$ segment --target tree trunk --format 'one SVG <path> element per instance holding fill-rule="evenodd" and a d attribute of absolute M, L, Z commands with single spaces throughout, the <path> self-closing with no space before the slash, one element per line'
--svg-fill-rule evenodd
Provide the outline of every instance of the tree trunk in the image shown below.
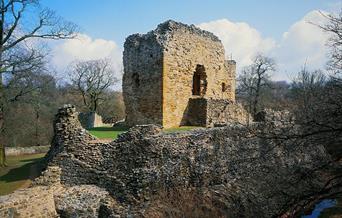
<path fill-rule="evenodd" d="M 259 101 L 260 90 L 261 86 L 261 79 L 259 75 L 258 80 L 256 86 L 256 90 L 255 97 L 253 105 L 253 119 L 257 113 L 257 109 Z"/>
<path fill-rule="evenodd" d="M 5 150 L 5 146 L 4 146 L 0 144 L 0 167 L 2 167 L 6 166 L 6 161 Z"/>
<path fill-rule="evenodd" d="M 259 97 L 259 93 L 257 90 L 255 97 L 253 105 L 253 111 L 252 114 L 254 118 L 257 113 L 257 109 Z"/>
<path fill-rule="evenodd" d="M 36 110 L 36 123 L 35 134 L 36 142 L 36 146 L 40 146 L 40 142 L 39 129 L 39 123 L 40 115 L 39 113 L 40 111 L 38 107 Z"/>
<path fill-rule="evenodd" d="M 2 74 L 0 71 L 0 138 L 3 134 L 4 128 L 4 93 L 2 79 Z M 2 142 L 0 141 L 0 167 L 4 167 L 6 164 L 5 147 L 6 146 L 1 144 Z M 1 64 L 0 67 L 1 69 Z"/>

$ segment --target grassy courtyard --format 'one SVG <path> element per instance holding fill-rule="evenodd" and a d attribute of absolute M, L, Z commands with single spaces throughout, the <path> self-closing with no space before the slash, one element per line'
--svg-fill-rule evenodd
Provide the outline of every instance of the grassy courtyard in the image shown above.
<path fill-rule="evenodd" d="M 127 131 L 129 129 L 125 127 L 97 127 L 87 130 L 93 135 L 100 139 L 116 139 L 118 136 L 120 134 Z M 166 133 L 176 132 L 192 130 L 193 129 L 198 128 L 200 127 L 192 126 L 180 126 L 182 127 L 177 127 L 165 129 L 163 131 Z"/>
<path fill-rule="evenodd" d="M 30 184 L 30 180 L 38 175 L 39 175 L 41 169 L 41 165 L 43 158 L 46 154 L 35 154 L 31 155 L 9 156 L 6 159 L 7 166 L 0 169 L 0 195 L 5 195 L 10 193 L 17 189 L 26 187 Z"/>

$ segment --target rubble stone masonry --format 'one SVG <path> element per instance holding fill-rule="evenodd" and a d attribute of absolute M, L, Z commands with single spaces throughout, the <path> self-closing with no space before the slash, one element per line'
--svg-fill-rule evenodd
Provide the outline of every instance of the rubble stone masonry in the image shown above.
<path fill-rule="evenodd" d="M 128 125 L 147 124 L 158 124 L 167 127 L 179 126 L 188 124 L 188 117 L 189 113 L 186 113 L 190 98 L 222 99 L 223 100 L 235 101 L 235 73 L 236 65 L 235 61 L 229 61 L 225 60 L 225 52 L 221 41 L 213 34 L 209 32 L 201 30 L 193 25 L 187 25 L 173 21 L 168 21 L 161 24 L 154 30 L 146 34 L 135 34 L 128 37 L 125 42 L 123 59 L 124 65 L 123 92 L 127 116 L 126 120 Z"/>
<path fill-rule="evenodd" d="M 255 136 L 254 132 L 264 133 L 298 131 L 287 114 L 284 118 L 280 112 L 269 116 L 267 111 L 264 117 L 273 119 L 264 123 L 253 123 L 248 127 L 236 124 L 223 127 L 196 130 L 180 133 L 162 133 L 162 126 L 150 125 L 135 126 L 111 143 L 100 143 L 82 128 L 77 118 L 78 114 L 73 106 L 67 105 L 58 110 L 55 121 L 55 134 L 52 146 L 46 157 L 48 169 L 34 183 L 32 188 L 17 191 L 10 195 L 0 197 L 0 217 L 37 217 L 53 217 L 58 215 L 62 217 L 142 217 L 151 196 L 159 191 L 176 187 L 196 187 L 207 190 L 215 197 L 215 201 L 232 217 L 276 217 L 286 212 L 296 202 L 290 203 L 304 194 L 322 190 L 328 179 L 319 171 L 313 170 L 309 177 L 303 177 L 303 173 L 328 163 L 330 159 L 323 146 L 317 144 L 303 145 L 296 139 L 282 140 Z"/>

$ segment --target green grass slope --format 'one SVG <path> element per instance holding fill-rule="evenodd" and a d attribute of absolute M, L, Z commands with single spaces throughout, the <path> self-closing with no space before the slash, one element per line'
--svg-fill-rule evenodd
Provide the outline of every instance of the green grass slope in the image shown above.
<path fill-rule="evenodd" d="M 29 184 L 31 179 L 39 175 L 41 169 L 41 165 L 43 158 L 46 154 L 36 154 L 32 155 L 10 156 L 6 157 L 6 162 L 7 166 L 0 168 L 0 195 L 5 195 L 11 193 L 17 189 L 27 187 Z"/>

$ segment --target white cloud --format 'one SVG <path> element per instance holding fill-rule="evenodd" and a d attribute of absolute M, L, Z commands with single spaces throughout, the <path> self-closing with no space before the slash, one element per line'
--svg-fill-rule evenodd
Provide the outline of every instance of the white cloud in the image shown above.
<path fill-rule="evenodd" d="M 243 22 L 234 22 L 224 19 L 198 24 L 199 28 L 212 32 L 220 38 L 225 48 L 227 60 L 232 55 L 233 59 L 237 61 L 238 71 L 244 66 L 251 64 L 254 56 L 258 53 L 263 53 L 274 58 L 279 66 L 277 72 L 274 76 L 274 79 L 281 80 L 289 80 L 294 73 L 298 72 L 305 63 L 311 69 L 324 68 L 326 61 L 326 55 L 327 51 L 325 45 L 328 36 L 320 28 L 310 23 L 322 24 L 327 20 L 317 11 L 311 11 L 300 20 L 295 23 L 283 34 L 281 39 L 277 41 L 271 38 L 263 37 L 261 33 L 256 29 L 248 24 Z M 78 39 L 67 40 L 57 45 L 53 48 L 53 60 L 58 72 L 65 72 L 69 64 L 74 60 L 86 60 L 104 58 L 109 57 L 113 62 L 114 69 L 118 72 L 117 76 L 120 80 L 122 76 L 122 47 L 120 47 L 113 41 L 101 39 L 94 39 L 84 34 L 79 34 Z M 122 84 L 118 84 L 115 88 L 119 89 Z"/>
<path fill-rule="evenodd" d="M 105 58 L 109 58 L 112 62 L 113 67 L 116 72 L 116 77 L 121 80 L 122 74 L 122 50 L 117 45 L 114 41 L 107 40 L 101 39 L 93 39 L 87 35 L 83 34 L 79 34 L 75 39 L 66 40 L 61 43 L 54 46 L 53 51 L 53 56 L 52 61 L 56 68 L 59 73 L 65 74 L 68 66 L 72 61 L 79 60 L 91 60 Z"/>
<path fill-rule="evenodd" d="M 270 38 L 263 38 L 259 32 L 248 24 L 243 22 L 239 22 L 235 23 L 225 19 L 218 20 L 200 24 L 197 26 L 203 29 L 212 32 L 220 38 L 225 48 L 226 52 L 226 57 L 230 58 L 231 54 L 236 61 L 239 67 L 244 66 L 251 64 L 253 58 L 258 52 L 267 53 L 275 47 L 275 41 Z"/>
<path fill-rule="evenodd" d="M 272 54 L 276 59 L 279 65 L 279 70 L 284 71 L 276 74 L 276 78 L 281 79 L 288 79 L 301 68 L 304 64 L 311 69 L 325 68 L 324 67 L 327 60 L 326 58 L 327 52 L 326 42 L 329 36 L 316 25 L 323 25 L 326 20 L 319 11 L 311 11 L 300 20 L 292 25 L 287 32 L 284 33 L 281 40 L 278 44 L 277 48 L 272 51 Z"/>
<path fill-rule="evenodd" d="M 281 40 L 277 41 L 271 38 L 265 38 L 257 30 L 246 23 L 237 22 L 235 23 L 225 19 L 217 20 L 197 25 L 202 29 L 212 32 L 220 38 L 225 48 L 227 59 L 232 54 L 238 65 L 238 73 L 241 67 L 251 64 L 253 58 L 258 52 L 273 57 L 278 64 L 278 70 L 273 79 L 283 80 L 284 79 L 289 80 L 292 73 L 297 73 L 305 63 L 313 69 L 324 68 L 326 61 L 326 49 L 325 44 L 328 37 L 320 28 L 312 24 L 324 24 L 325 18 L 321 15 L 319 11 L 311 11 L 300 20 L 292 25 L 283 35 Z"/>

